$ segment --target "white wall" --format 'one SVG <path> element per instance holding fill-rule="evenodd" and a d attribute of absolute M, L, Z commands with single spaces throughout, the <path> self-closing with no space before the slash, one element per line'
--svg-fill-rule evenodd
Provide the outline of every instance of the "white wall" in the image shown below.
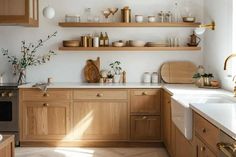
<path fill-rule="evenodd" d="M 35 82 L 44 80 L 48 77 L 53 77 L 54 81 L 59 82 L 79 82 L 83 81 L 83 68 L 87 59 L 96 59 L 99 55 L 101 58 L 102 68 L 107 68 L 110 62 L 117 60 L 121 61 L 124 69 L 127 71 L 127 80 L 130 82 L 140 82 L 142 74 L 146 71 L 157 71 L 162 63 L 166 61 L 181 60 L 188 60 L 193 62 L 198 65 L 203 63 L 203 53 L 201 52 L 102 52 L 84 52 L 80 53 L 64 52 L 60 52 L 57 50 L 62 41 L 66 39 L 75 39 L 86 33 L 103 32 L 108 32 L 111 41 L 122 39 L 126 40 L 131 39 L 154 41 L 166 40 L 167 37 L 178 36 L 182 39 L 182 43 L 185 43 L 188 37 L 192 32 L 194 28 L 62 28 L 58 26 L 58 22 L 64 20 L 64 14 L 78 14 L 83 15 L 84 8 L 91 7 L 94 14 L 100 14 L 101 10 L 107 7 L 115 6 L 121 8 L 127 5 L 131 7 L 133 14 L 155 15 L 162 10 L 167 11 L 172 9 L 173 3 L 174 0 L 125 0 L 105 0 L 101 1 L 93 0 L 47 0 L 43 1 L 40 1 L 40 13 L 47 4 L 48 1 L 56 10 L 56 18 L 50 21 L 44 18 L 40 15 L 40 28 L 14 27 L 8 27 L 4 26 L 0 27 L 0 48 L 7 48 L 13 54 L 19 55 L 20 45 L 20 41 L 24 40 L 32 42 L 45 37 L 49 34 L 57 30 L 59 33 L 57 37 L 48 42 L 44 48 L 39 52 L 43 53 L 51 49 L 55 50 L 58 54 L 47 64 L 40 66 L 29 68 L 27 72 L 27 82 Z M 190 2 L 185 2 L 182 0 L 182 4 L 190 4 L 195 7 L 191 9 L 194 15 L 195 14 L 201 22 L 203 11 L 203 1 L 189 0 L 184 0 Z M 7 73 L 6 81 L 12 81 L 11 76 L 10 67 L 5 58 L 0 54 L 0 72 L 6 71 Z M 119 17 L 120 12 L 116 15 Z"/>
<path fill-rule="evenodd" d="M 229 66 L 228 71 L 224 71 L 223 68 L 224 64 L 224 60 L 232 53 L 232 28 L 233 30 L 232 24 L 233 18 L 232 16 L 233 0 L 204 0 L 204 7 L 205 5 L 204 14 L 204 19 L 205 23 L 210 23 L 213 19 L 216 23 L 216 30 L 214 31 L 208 31 L 205 33 L 204 48 L 204 62 L 208 72 L 213 72 L 216 77 L 217 78 L 221 80 L 224 89 L 232 90 L 233 88 L 233 84 L 232 79 L 231 77 L 227 77 L 228 74 L 231 74 L 230 61 L 228 66 Z M 231 69 L 234 70 L 236 69 Z"/>

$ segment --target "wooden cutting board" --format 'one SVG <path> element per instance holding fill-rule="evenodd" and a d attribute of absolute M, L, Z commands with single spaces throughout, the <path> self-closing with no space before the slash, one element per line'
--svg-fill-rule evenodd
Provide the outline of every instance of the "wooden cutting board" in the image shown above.
<path fill-rule="evenodd" d="M 85 79 L 88 83 L 98 83 L 100 79 L 100 59 L 98 56 L 97 60 L 87 60 L 86 65 L 84 69 L 84 73 Z"/>
<path fill-rule="evenodd" d="M 162 80 L 166 83 L 175 84 L 175 83 L 182 84 L 190 84 L 194 82 L 194 81 L 192 77 L 197 70 L 196 64 L 195 66 L 192 62 L 188 62 L 184 61 L 182 62 L 170 62 L 164 63 L 161 67 L 161 76 Z"/>

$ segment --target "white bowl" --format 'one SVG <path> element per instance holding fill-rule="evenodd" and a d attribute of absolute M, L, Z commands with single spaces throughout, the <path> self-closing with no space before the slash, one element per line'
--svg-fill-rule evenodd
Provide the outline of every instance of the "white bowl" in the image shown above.
<path fill-rule="evenodd" d="M 129 42 L 130 46 L 135 47 L 144 47 L 146 43 L 145 41 L 136 41 L 130 40 Z"/>

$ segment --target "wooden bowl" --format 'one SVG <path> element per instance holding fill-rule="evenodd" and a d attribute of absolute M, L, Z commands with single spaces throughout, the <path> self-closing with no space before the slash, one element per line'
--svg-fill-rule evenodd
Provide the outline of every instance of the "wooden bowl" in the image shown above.
<path fill-rule="evenodd" d="M 63 46 L 66 47 L 79 47 L 80 45 L 80 41 L 78 40 L 64 40 L 63 42 Z"/>
<path fill-rule="evenodd" d="M 144 47 L 146 44 L 146 42 L 142 41 L 138 41 L 130 40 L 129 43 L 131 47 Z"/>
<path fill-rule="evenodd" d="M 183 22 L 187 22 L 194 23 L 196 19 L 195 17 L 183 17 Z"/>

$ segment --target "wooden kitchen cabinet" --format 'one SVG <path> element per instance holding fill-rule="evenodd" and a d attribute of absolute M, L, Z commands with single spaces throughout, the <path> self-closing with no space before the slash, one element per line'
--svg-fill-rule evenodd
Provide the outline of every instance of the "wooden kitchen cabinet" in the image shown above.
<path fill-rule="evenodd" d="M 77 140 L 128 140 L 128 103 L 123 101 L 114 101 L 108 100 L 110 101 L 104 101 L 97 100 L 93 101 L 78 101 L 74 102 L 73 112 L 73 126 L 74 138 Z"/>
<path fill-rule="evenodd" d="M 131 139 L 134 140 L 160 140 L 161 136 L 161 123 L 160 116 L 131 116 Z"/>
<path fill-rule="evenodd" d="M 15 157 L 15 148 L 14 135 L 3 135 L 3 138 L 1 142 L 0 143 L 0 157 Z"/>
<path fill-rule="evenodd" d="M 195 140 L 195 157 L 216 157 L 216 155 L 208 149 L 208 148 L 200 139 L 196 137 Z"/>
<path fill-rule="evenodd" d="M 159 115 L 161 111 L 161 90 L 157 89 L 151 89 L 153 90 L 147 89 L 144 89 L 140 90 L 132 90 L 131 93 L 131 114 L 136 114 L 140 115 L 141 114 L 145 115 L 146 114 Z"/>
<path fill-rule="evenodd" d="M 175 150 L 176 144 L 175 139 L 176 133 L 175 135 L 176 128 L 171 118 L 171 95 L 168 93 L 164 91 L 163 94 L 162 102 L 163 120 L 162 119 L 163 125 L 163 141 L 169 154 L 173 157 L 175 156 Z"/>
<path fill-rule="evenodd" d="M 35 101 L 29 102 L 31 101 L 27 102 L 23 102 L 22 106 L 23 112 L 22 117 L 23 125 L 22 123 L 23 127 L 22 135 L 23 133 L 23 140 L 33 140 L 31 141 L 38 140 L 60 140 L 64 139 L 69 132 L 70 128 L 70 122 L 69 118 L 70 108 L 70 103 L 68 102 L 39 102 Z"/>
<path fill-rule="evenodd" d="M 0 0 L 0 25 L 20 25 L 27 26 L 38 27 L 39 21 L 39 0 Z"/>

